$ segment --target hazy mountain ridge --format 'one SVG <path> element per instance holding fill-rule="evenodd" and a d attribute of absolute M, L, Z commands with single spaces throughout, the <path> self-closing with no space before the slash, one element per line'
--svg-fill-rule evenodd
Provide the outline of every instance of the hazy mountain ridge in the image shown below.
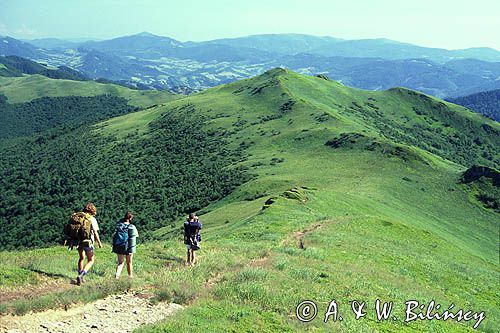
<path fill-rule="evenodd" d="M 4 57 L 0 56 L 0 63 L 5 67 L 0 70 L 0 76 L 13 77 L 18 77 L 24 74 L 37 74 L 56 79 L 66 79 L 80 81 L 89 80 L 86 76 L 79 71 L 73 69 L 66 66 L 60 66 L 57 68 L 51 68 L 45 65 L 17 56 L 6 56 Z"/>
<path fill-rule="evenodd" d="M 382 90 L 397 86 L 401 86 L 425 92 L 441 98 L 449 96 L 458 96 L 500 88 L 499 72 L 500 52 L 486 47 L 461 50 L 450 50 L 422 47 L 385 39 L 350 40 L 295 34 L 274 34 L 221 39 L 201 42 L 183 42 L 167 37 L 157 36 L 147 32 L 108 40 L 66 44 L 60 40 L 35 40 L 35 44 L 52 49 L 38 48 L 27 43 L 9 39 L 0 40 L 0 54 L 13 54 L 48 63 L 55 66 L 63 65 L 80 70 L 90 77 L 123 81 L 136 85 L 182 92 L 201 90 L 217 85 L 260 74 L 269 69 L 281 66 L 303 73 L 314 74 L 326 74 L 335 79 L 354 87 L 373 90 Z M 476 59 L 463 59 L 467 57 L 476 57 Z"/>

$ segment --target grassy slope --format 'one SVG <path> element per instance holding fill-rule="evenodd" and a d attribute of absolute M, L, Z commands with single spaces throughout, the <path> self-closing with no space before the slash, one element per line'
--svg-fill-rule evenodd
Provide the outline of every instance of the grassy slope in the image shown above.
<path fill-rule="evenodd" d="M 128 99 L 133 106 L 146 107 L 167 102 L 180 97 L 174 94 L 162 91 L 143 91 L 135 90 L 112 84 L 104 84 L 88 81 L 55 80 L 39 75 L 31 75 L 20 77 L 0 77 L 0 94 L 7 96 L 9 103 L 17 103 L 30 101 L 34 99 L 46 96 L 51 97 L 57 97 L 74 95 L 77 96 L 93 96 L 103 94 L 113 94 Z"/>
<path fill-rule="evenodd" d="M 148 122 L 175 107 L 189 103 L 198 111 L 213 118 L 208 126 L 234 131 L 229 134 L 234 145 L 247 144 L 250 158 L 242 163 L 250 167 L 257 177 L 239 188 L 227 198 L 209 207 L 210 212 L 202 216 L 205 227 L 203 248 L 200 252 L 200 265 L 185 271 L 179 262 L 184 254 L 177 229 L 167 228 L 158 230 L 157 236 L 167 241 L 140 245 L 137 256 L 138 285 L 152 287 L 160 297 L 192 305 L 166 323 L 144 328 L 144 331 L 281 331 L 313 328 L 320 331 L 469 331 L 472 324 L 429 321 L 406 324 L 401 323 L 404 300 L 413 299 L 427 302 L 433 299 L 447 307 L 451 302 L 460 308 L 486 311 L 487 317 L 479 329 L 493 332 L 500 324 L 498 284 L 498 215 L 472 202 L 457 180 L 464 167 L 413 147 L 400 146 L 407 153 L 402 156 L 387 154 L 380 150 L 369 151 L 354 143 L 337 149 L 324 146 L 325 142 L 344 132 L 360 132 L 394 147 L 372 123 L 372 118 L 362 119 L 359 113 L 340 108 L 355 101 L 365 102 L 369 96 L 382 105 L 384 116 L 395 118 L 403 113 L 415 122 L 409 111 L 418 97 L 401 97 L 399 91 L 367 92 L 347 88 L 337 83 L 280 71 L 276 71 L 253 79 L 215 88 L 163 106 L 111 120 L 99 130 L 112 135 L 117 129 L 146 131 Z M 302 299 L 315 299 L 322 310 L 332 298 L 337 298 L 347 313 L 349 301 L 355 299 L 367 301 L 371 309 L 376 298 L 396 303 L 397 322 L 377 323 L 371 310 L 366 320 L 355 321 L 349 312 L 343 322 L 324 324 L 319 318 L 308 324 L 300 324 L 294 317 L 295 306 Z M 64 249 L 49 249 L 15 254 L 1 253 L 3 272 L 15 271 L 1 282 L 4 286 L 21 281 L 32 273 L 29 269 L 71 277 L 72 263 Z M 90 285 L 98 283 L 111 293 L 112 257 L 107 249 L 102 252 Z M 292 98 L 296 104 L 280 118 L 267 121 L 263 117 L 280 114 L 279 109 Z M 451 106 L 452 110 L 481 124 L 484 120 L 468 111 Z M 269 197 L 276 197 L 275 202 L 265 210 L 260 209 Z M 286 191 L 295 187 L 305 187 L 298 196 Z M 76 291 L 69 290 L 62 299 L 70 299 Z M 27 302 L 17 302 L 14 306 L 22 310 Z M 44 302 L 54 305 L 54 295 Z M 42 260 L 47 256 L 54 260 L 50 264 Z M 255 88 L 267 86 L 254 95 Z M 80 298 L 87 300 L 101 295 Z"/>

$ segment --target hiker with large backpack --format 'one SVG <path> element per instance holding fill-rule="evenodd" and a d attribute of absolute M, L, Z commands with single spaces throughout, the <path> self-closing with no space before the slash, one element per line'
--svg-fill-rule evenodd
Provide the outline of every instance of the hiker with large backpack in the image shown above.
<path fill-rule="evenodd" d="M 133 255 L 136 251 L 136 239 L 139 235 L 135 226 L 131 223 L 133 216 L 131 212 L 126 212 L 124 219 L 118 222 L 113 237 L 113 247 L 112 252 L 117 254 L 117 266 L 115 276 L 116 280 L 120 277 L 124 264 L 124 257 L 126 260 L 128 274 L 129 278 L 133 278 L 133 268 L 132 263 Z"/>
<path fill-rule="evenodd" d="M 65 225 L 64 230 L 70 250 L 76 245 L 79 253 L 78 268 L 78 275 L 76 280 L 77 286 L 84 282 L 84 277 L 92 267 L 95 261 L 94 250 L 94 242 L 96 242 L 100 249 L 102 245 L 98 232 L 99 228 L 96 218 L 96 208 L 93 203 L 89 202 L 84 207 L 83 211 L 74 213 L 71 215 L 69 223 Z M 87 262 L 84 267 L 85 256 L 87 258 Z"/>
<path fill-rule="evenodd" d="M 186 265 L 192 266 L 196 263 L 196 259 L 195 252 L 200 249 L 200 245 L 201 239 L 200 230 L 202 229 L 202 225 L 199 220 L 199 219 L 194 213 L 190 213 L 188 217 L 184 223 L 184 243 L 187 249 L 187 260 Z"/>

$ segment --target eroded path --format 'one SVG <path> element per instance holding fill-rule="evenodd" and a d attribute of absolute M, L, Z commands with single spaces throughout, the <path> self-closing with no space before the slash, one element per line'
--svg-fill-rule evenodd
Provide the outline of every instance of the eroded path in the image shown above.
<path fill-rule="evenodd" d="M 97 301 L 79 306 L 74 306 L 67 310 L 61 309 L 32 313 L 22 316 L 15 316 L 9 315 L 0 317 L 0 332 L 49 332 L 53 333 L 66 332 L 131 332 L 140 326 L 162 320 L 172 315 L 183 307 L 179 304 L 162 302 L 157 304 L 152 304 L 150 295 L 130 292 L 118 295 L 112 295 Z"/>

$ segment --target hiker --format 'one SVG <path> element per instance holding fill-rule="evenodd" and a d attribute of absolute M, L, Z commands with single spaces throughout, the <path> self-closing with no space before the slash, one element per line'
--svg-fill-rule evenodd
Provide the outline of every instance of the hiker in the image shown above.
<path fill-rule="evenodd" d="M 133 278 L 133 262 L 132 264 L 133 255 L 136 251 L 136 239 L 139 235 L 135 226 L 131 222 L 133 218 L 133 214 L 131 212 L 127 212 L 122 220 L 117 223 L 116 229 L 113 238 L 113 247 L 112 252 L 117 254 L 117 266 L 115 276 L 116 280 L 120 277 L 124 264 L 124 257 L 126 260 L 128 274 L 129 278 Z"/>
<path fill-rule="evenodd" d="M 200 230 L 202 229 L 202 225 L 199 221 L 199 218 L 194 213 L 190 213 L 188 217 L 184 223 L 184 243 L 187 249 L 187 260 L 186 265 L 193 266 L 196 262 L 195 251 L 199 249 L 199 243 L 201 240 Z"/>
<path fill-rule="evenodd" d="M 78 244 L 79 259 L 78 262 L 78 275 L 76 281 L 78 286 L 79 285 L 84 282 L 84 277 L 89 271 L 92 267 L 95 261 L 94 250 L 94 242 L 97 241 L 97 244 L 101 249 L 102 245 L 98 232 L 99 228 L 96 218 L 96 208 L 93 203 L 89 202 L 85 206 L 83 210 L 86 219 L 90 220 L 89 237 L 80 237 Z M 87 262 L 85 266 L 84 265 L 85 256 L 87 258 Z"/>

